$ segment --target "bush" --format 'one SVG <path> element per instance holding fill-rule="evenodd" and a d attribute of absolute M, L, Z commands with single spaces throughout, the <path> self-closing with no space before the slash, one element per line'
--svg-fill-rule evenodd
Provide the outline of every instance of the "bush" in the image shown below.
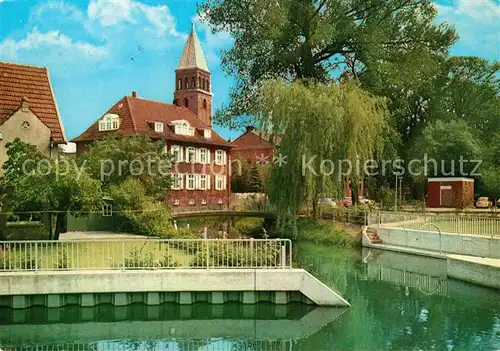
<path fill-rule="evenodd" d="M 158 261 L 155 261 L 153 253 L 149 252 L 143 252 L 137 249 L 135 249 L 129 253 L 129 257 L 124 260 L 125 266 L 127 268 L 151 268 L 160 267 L 162 268 L 177 267 L 181 265 L 176 261 L 173 258 L 170 254 L 164 252 L 164 256 Z"/>
<path fill-rule="evenodd" d="M 222 267 L 274 267 L 279 265 L 280 253 L 280 246 L 273 243 L 267 243 L 263 245 L 257 245 L 253 246 L 249 242 L 238 244 L 220 242 L 218 243 L 205 243 L 204 242 L 189 265 L 193 267 L 207 267 L 207 256 L 209 266 Z"/>
<path fill-rule="evenodd" d="M 68 255 L 67 250 L 63 248 L 64 249 L 60 249 L 58 253 L 59 258 L 58 263 L 58 268 L 61 269 L 67 269 L 71 267 L 71 261 L 69 256 Z"/>
<path fill-rule="evenodd" d="M 321 220 L 315 221 L 311 219 L 302 219 L 297 222 L 298 235 L 296 239 L 299 241 L 309 241 L 317 243 L 321 243 L 349 247 L 355 245 L 357 241 L 356 238 L 350 236 L 343 230 L 335 229 L 333 222 L 326 220 Z M 289 228 L 284 228 L 280 230 L 280 237 L 288 237 L 294 239 L 291 237 L 292 230 Z"/>

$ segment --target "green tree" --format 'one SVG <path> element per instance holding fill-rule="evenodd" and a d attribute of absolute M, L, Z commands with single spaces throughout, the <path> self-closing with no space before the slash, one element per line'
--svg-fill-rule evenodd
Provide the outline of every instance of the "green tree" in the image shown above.
<path fill-rule="evenodd" d="M 262 177 L 261 172 L 257 163 L 255 161 L 250 171 L 249 180 L 249 192 L 257 193 L 262 191 L 263 189 L 263 181 Z"/>
<path fill-rule="evenodd" d="M 251 168 L 249 163 L 245 157 L 237 156 L 232 158 L 231 165 L 231 191 L 235 193 L 243 193 L 248 192 L 250 179 L 250 174 Z"/>
<path fill-rule="evenodd" d="M 102 183 L 103 192 L 112 198 L 114 208 L 125 219 L 127 230 L 143 235 L 159 235 L 164 237 L 172 234 L 171 216 L 164 201 L 171 186 L 171 177 L 172 159 L 170 154 L 164 152 L 165 148 L 165 141 L 152 141 L 149 137 L 139 136 L 122 136 L 118 137 L 107 138 L 93 143 L 79 161 L 95 179 L 99 179 Z"/>
<path fill-rule="evenodd" d="M 149 138 L 144 136 L 123 136 L 119 137 L 110 137 L 100 140 L 94 142 L 79 159 L 79 163 L 86 168 L 92 177 L 101 181 L 105 192 L 111 186 L 120 184 L 130 177 L 138 180 L 143 186 L 147 196 L 151 196 L 159 200 L 163 200 L 166 193 L 166 189 L 170 189 L 171 183 L 171 172 L 172 162 L 171 155 L 164 152 L 165 146 L 165 141 L 153 141 Z"/>
<path fill-rule="evenodd" d="M 382 140 L 381 133 L 387 122 L 387 114 L 383 102 L 360 88 L 354 82 L 348 82 L 340 86 L 336 84 L 327 85 L 297 82 L 269 81 L 264 87 L 256 112 L 263 124 L 277 134 L 281 135 L 280 152 L 286 159 L 282 164 L 271 169 L 269 183 L 269 198 L 278 210 L 279 217 L 286 222 L 291 221 L 292 228 L 296 228 L 295 223 L 301 204 L 311 201 L 314 218 L 317 214 L 317 204 L 320 194 L 326 193 L 339 195 L 345 193 L 346 172 L 351 171 L 349 177 L 356 185 L 361 175 L 355 169 L 356 159 L 362 164 L 374 154 L 376 148 Z M 338 162 L 343 160 L 351 160 L 351 165 Z"/>
<path fill-rule="evenodd" d="M 426 82 L 428 77 L 435 74 L 435 68 L 444 58 L 450 45 L 454 43 L 457 37 L 450 25 L 436 23 L 437 10 L 430 0 L 372 0 L 368 1 L 350 0 L 280 0 L 274 1 L 250 0 L 205 0 L 199 7 L 199 12 L 208 22 L 214 31 L 226 30 L 235 38 L 233 48 L 222 53 L 222 68 L 237 79 L 235 88 L 230 91 L 230 104 L 218 111 L 215 118 L 218 123 L 231 126 L 240 123 L 244 125 L 252 124 L 252 112 L 258 100 L 257 96 L 264 81 L 275 78 L 290 80 L 301 79 L 312 79 L 325 84 L 339 77 L 360 77 L 368 75 L 367 87 L 408 85 L 412 81 Z"/>
<path fill-rule="evenodd" d="M 427 162 L 427 170 L 423 164 L 418 176 L 420 178 L 426 176 L 465 176 L 471 173 L 474 169 L 476 163 L 462 162 L 462 168 L 460 168 L 461 157 L 465 161 L 481 159 L 482 151 L 482 144 L 478 138 L 474 135 L 471 127 L 463 120 L 453 120 L 446 122 L 439 120 L 434 123 L 428 125 L 424 130 L 421 137 L 417 138 L 414 148 L 414 157 L 422 160 L 426 154 L 428 160 L 434 160 L 437 162 Z"/>
<path fill-rule="evenodd" d="M 50 239 L 58 240 L 66 213 L 78 214 L 100 208 L 102 197 L 101 189 L 99 181 L 93 179 L 82 169 L 78 169 L 69 163 L 64 163 L 62 159 L 50 159 L 38 152 L 34 146 L 26 144 L 17 139 L 6 145 L 7 149 L 8 161 L 3 165 L 4 175 L 1 180 L 2 186 L 6 191 L 3 199 L 6 206 L 10 211 L 40 211 L 43 215 Z"/>

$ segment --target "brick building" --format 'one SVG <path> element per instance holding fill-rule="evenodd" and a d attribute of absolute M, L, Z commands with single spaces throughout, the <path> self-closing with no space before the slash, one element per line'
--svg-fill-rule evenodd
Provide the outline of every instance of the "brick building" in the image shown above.
<path fill-rule="evenodd" d="M 48 69 L 44 67 L 40 67 L 0 62 L 0 175 L 2 171 L 1 166 L 7 160 L 6 149 L 6 144 L 18 138 L 22 141 L 36 146 L 38 151 L 48 157 L 58 157 L 58 144 L 65 144 L 66 140 L 62 123 L 50 80 Z"/>
<path fill-rule="evenodd" d="M 474 205 L 474 179 L 470 178 L 454 177 L 448 178 L 444 177 L 442 178 L 428 178 L 428 183 L 427 206 L 433 208 L 442 207 L 446 207 L 450 208 L 455 207 L 468 207 Z"/>
<path fill-rule="evenodd" d="M 246 158 L 250 164 L 261 161 L 272 162 L 275 155 L 275 145 L 279 138 L 268 133 L 256 130 L 253 126 L 246 126 L 246 132 L 241 135 L 231 143 L 233 147 L 232 152 L 233 158 L 238 156 Z"/>
<path fill-rule="evenodd" d="M 134 91 L 131 96 L 125 96 L 117 102 L 83 133 L 71 141 L 77 143 L 77 154 L 84 152 L 86 145 L 107 135 L 118 132 L 127 135 L 145 135 L 154 140 L 162 139 L 166 141 L 166 152 L 174 153 L 177 164 L 173 172 L 173 184 L 166 200 L 170 208 L 181 207 L 229 207 L 231 198 L 230 187 L 230 174 L 229 170 L 231 145 L 218 135 L 212 128 L 212 95 L 210 81 L 210 73 L 193 26 L 176 70 L 176 77 L 174 97 L 174 104 L 149 100 L 138 97 Z"/>

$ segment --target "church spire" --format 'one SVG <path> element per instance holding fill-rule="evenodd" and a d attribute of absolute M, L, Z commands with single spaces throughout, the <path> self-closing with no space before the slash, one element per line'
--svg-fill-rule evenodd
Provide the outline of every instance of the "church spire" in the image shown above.
<path fill-rule="evenodd" d="M 196 33 L 194 23 L 192 23 L 192 27 L 189 35 L 182 55 L 176 70 L 196 68 L 209 72 L 208 66 L 205 59 L 198 37 Z"/>

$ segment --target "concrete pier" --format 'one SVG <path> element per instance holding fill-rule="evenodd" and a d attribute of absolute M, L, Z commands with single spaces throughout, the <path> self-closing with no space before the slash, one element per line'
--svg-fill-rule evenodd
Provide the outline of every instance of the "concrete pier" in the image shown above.
<path fill-rule="evenodd" d="M 219 304 L 229 301 L 240 301 L 246 304 L 268 301 L 278 304 L 285 304 L 292 301 L 299 301 L 324 306 L 346 307 L 350 304 L 337 293 L 319 281 L 303 269 L 179 269 L 171 270 L 140 270 L 118 271 L 104 270 L 100 271 L 0 272 L 0 305 L 8 305 L 13 308 L 20 309 L 36 305 L 55 307 L 73 304 L 88 307 L 104 303 L 111 303 L 116 306 L 125 306 L 135 302 L 140 302 L 150 305 L 173 301 L 183 305 L 203 301 Z"/>

